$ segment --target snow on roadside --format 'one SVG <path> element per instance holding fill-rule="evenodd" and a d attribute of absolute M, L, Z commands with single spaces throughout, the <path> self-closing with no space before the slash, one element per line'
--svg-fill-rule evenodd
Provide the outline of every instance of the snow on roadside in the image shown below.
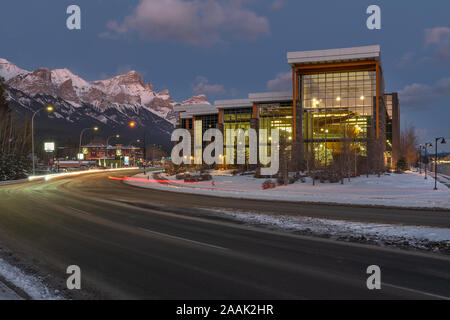
<path fill-rule="evenodd" d="M 376 244 L 381 245 L 401 247 L 407 247 L 450 254 L 450 228 L 439 228 L 368 223 L 338 220 L 323 219 L 306 217 L 282 215 L 276 215 L 238 211 L 220 210 L 215 210 L 220 215 L 240 221 L 250 225 L 267 227 L 271 229 L 280 230 L 307 235 L 312 235 L 334 239 L 341 240 Z"/>
<path fill-rule="evenodd" d="M 7 286 L 0 281 L 0 300 L 21 300 L 24 299 L 17 294 L 17 293 L 12 290 Z"/>
<path fill-rule="evenodd" d="M 62 300 L 62 297 L 52 292 L 40 279 L 30 275 L 23 273 L 20 269 L 16 267 L 11 265 L 1 258 L 0 259 L 0 275 L 7 281 L 11 283 L 15 286 L 19 288 L 29 295 L 32 299 L 37 300 Z"/>
<path fill-rule="evenodd" d="M 187 183 L 172 176 L 160 175 L 164 178 L 168 179 L 169 183 L 162 184 L 152 178 L 141 174 L 124 181 L 135 186 L 177 192 L 246 199 L 258 199 L 282 201 L 349 204 L 358 205 L 376 205 L 381 206 L 450 209 L 450 189 L 438 182 L 438 191 L 434 190 L 434 178 L 425 180 L 423 176 L 412 172 L 400 174 L 383 175 L 379 177 L 372 175 L 368 177 L 363 176 L 356 178 L 352 178 L 350 182 L 345 178 L 344 184 L 321 183 L 317 182 L 314 187 L 310 178 L 306 178 L 306 183 L 297 182 L 286 186 L 278 186 L 274 189 L 262 190 L 261 186 L 265 179 L 257 179 L 250 175 L 242 176 L 231 176 L 226 172 L 212 172 L 213 181 L 209 181 L 193 183 Z"/>

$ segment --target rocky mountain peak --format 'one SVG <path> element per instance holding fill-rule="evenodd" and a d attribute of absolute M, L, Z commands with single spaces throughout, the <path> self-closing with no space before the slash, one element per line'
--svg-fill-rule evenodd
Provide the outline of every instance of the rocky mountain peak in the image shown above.
<path fill-rule="evenodd" d="M 127 74 L 117 76 L 117 77 L 119 80 L 119 84 L 125 85 L 132 84 L 139 84 L 144 87 L 145 83 L 143 79 L 138 72 L 137 72 L 133 70 L 126 73 Z"/>
<path fill-rule="evenodd" d="M 73 87 L 72 79 L 67 79 L 66 81 L 62 83 L 58 89 L 58 94 L 61 98 L 65 100 L 74 102 L 79 103 L 81 102 L 76 93 Z"/>
<path fill-rule="evenodd" d="M 173 110 L 173 106 L 177 104 L 172 98 L 168 88 L 157 93 L 151 83 L 146 83 L 139 73 L 134 70 L 108 79 L 89 82 L 74 74 L 68 68 L 50 70 L 46 68 L 41 68 L 31 72 L 21 69 L 5 59 L 0 59 L 0 77 L 4 77 L 10 87 L 21 91 L 33 97 L 38 94 L 49 95 L 56 98 L 60 98 L 69 103 L 74 107 L 82 107 L 87 104 L 98 111 L 106 113 L 113 112 L 139 113 L 140 109 L 145 109 L 174 124 L 178 116 Z M 186 104 L 203 104 L 208 103 L 205 95 L 197 95 L 181 103 Z"/>
<path fill-rule="evenodd" d="M 52 82 L 52 78 L 51 71 L 45 68 L 41 68 L 25 75 L 19 75 L 10 79 L 7 83 L 11 86 L 15 88 L 23 91 L 31 95 L 42 94 L 52 95 L 56 95 L 56 91 L 54 86 Z"/>
<path fill-rule="evenodd" d="M 46 83 L 51 83 L 52 81 L 52 75 L 50 70 L 46 68 L 41 68 L 37 69 L 30 74 L 30 76 L 35 77 L 42 81 Z"/>
<path fill-rule="evenodd" d="M 194 96 L 186 100 L 181 103 L 182 105 L 197 104 L 210 104 L 208 100 L 207 99 L 206 95 L 202 94 L 199 95 L 195 96 Z"/>

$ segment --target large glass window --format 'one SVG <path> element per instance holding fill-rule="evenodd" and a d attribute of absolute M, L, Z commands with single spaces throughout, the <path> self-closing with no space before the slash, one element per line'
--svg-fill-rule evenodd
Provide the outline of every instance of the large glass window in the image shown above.
<path fill-rule="evenodd" d="M 194 128 L 194 132 L 198 132 L 201 124 L 202 133 L 201 138 L 202 140 L 203 138 L 204 133 L 209 129 L 218 127 L 217 126 L 218 120 L 218 115 L 216 114 L 212 114 L 214 115 L 209 115 L 195 116 Z M 198 142 L 196 143 L 201 143 L 203 150 L 209 142 L 201 141 L 203 142 Z M 191 123 L 192 125 L 192 121 L 191 119 Z"/>
<path fill-rule="evenodd" d="M 225 152 L 225 156 L 233 154 L 232 162 L 236 163 L 237 156 L 238 138 L 235 136 L 232 140 L 232 137 L 228 135 L 227 130 L 236 130 L 241 129 L 245 131 L 249 130 L 251 126 L 250 121 L 252 114 L 252 108 L 236 108 L 234 109 L 225 109 L 223 117 L 224 123 L 224 132 Z M 245 154 L 246 162 L 248 162 L 249 152 L 249 139 L 247 135 L 245 138 Z"/>
<path fill-rule="evenodd" d="M 196 122 L 197 120 L 201 120 L 202 122 L 202 136 L 208 129 L 212 128 L 216 128 L 218 121 L 218 115 L 216 114 L 212 115 L 208 115 L 198 116 L 195 117 Z"/>
<path fill-rule="evenodd" d="M 310 74 L 301 76 L 302 103 L 304 112 L 303 123 L 304 137 L 308 150 L 320 156 L 322 164 L 330 163 L 335 153 L 339 153 L 342 148 L 338 145 L 344 139 L 350 141 L 355 145 L 354 149 L 361 153 L 365 153 L 365 147 L 361 147 L 359 142 L 364 141 L 368 138 L 370 129 L 373 125 L 373 118 L 376 93 L 376 71 L 356 71 L 354 72 L 337 72 Z"/>
<path fill-rule="evenodd" d="M 270 136 L 271 129 L 278 128 L 280 131 L 280 136 L 285 136 L 288 140 L 292 140 L 293 128 L 293 112 L 292 101 L 287 102 L 272 104 L 261 104 L 259 107 L 259 125 L 260 129 L 267 129 Z"/>
<path fill-rule="evenodd" d="M 266 145 L 261 142 L 261 147 L 269 155 L 271 154 L 271 129 L 279 129 L 280 135 L 280 146 L 286 145 L 286 152 L 288 153 L 284 155 L 291 159 L 292 146 L 290 144 L 293 140 L 293 110 L 292 101 L 288 101 L 279 103 L 263 104 L 259 104 L 259 129 L 267 129 L 268 141 Z"/>

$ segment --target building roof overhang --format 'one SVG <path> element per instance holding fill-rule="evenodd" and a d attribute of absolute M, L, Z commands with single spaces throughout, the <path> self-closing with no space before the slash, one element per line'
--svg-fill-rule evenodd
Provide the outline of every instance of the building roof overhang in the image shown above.
<path fill-rule="evenodd" d="M 196 115 L 213 115 L 218 113 L 218 109 L 214 106 L 209 104 L 192 104 L 190 105 L 176 106 L 174 107 L 174 111 L 180 112 L 180 118 L 183 119 L 187 119 L 191 118 Z"/>
<path fill-rule="evenodd" d="M 354 61 L 375 60 L 381 62 L 381 49 L 379 45 L 372 45 L 370 46 L 366 46 L 346 48 L 337 49 L 317 50 L 308 51 L 290 52 L 287 53 L 287 58 L 288 62 L 291 67 L 300 65 L 326 63 L 334 63 Z"/>
<path fill-rule="evenodd" d="M 266 102 L 268 103 L 286 101 L 291 101 L 293 98 L 292 92 L 266 92 L 262 93 L 250 93 L 248 96 L 250 101 L 254 103 L 261 103 Z"/>
<path fill-rule="evenodd" d="M 217 100 L 214 102 L 214 106 L 218 109 L 241 108 L 245 108 L 252 107 L 253 105 L 252 101 L 248 99 L 231 99 L 229 100 Z"/>

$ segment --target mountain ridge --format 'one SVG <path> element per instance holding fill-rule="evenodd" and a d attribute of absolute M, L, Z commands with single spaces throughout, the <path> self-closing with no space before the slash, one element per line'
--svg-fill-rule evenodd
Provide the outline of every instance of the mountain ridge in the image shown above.
<path fill-rule="evenodd" d="M 0 58 L 0 76 L 5 79 L 7 85 L 33 96 L 40 94 L 49 95 L 62 98 L 70 103 L 75 107 L 79 107 L 83 103 L 88 103 L 100 109 L 106 110 L 110 108 L 127 106 L 131 108 L 142 107 L 174 124 L 177 119 L 177 113 L 173 111 L 173 106 L 180 104 L 209 104 L 205 95 L 198 95 L 181 102 L 177 102 L 172 99 L 169 90 L 157 91 L 151 83 L 146 83 L 139 73 L 134 70 L 103 80 L 87 81 L 66 68 L 58 69 L 39 68 L 32 71 L 22 69 L 6 59 Z"/>
<path fill-rule="evenodd" d="M 171 148 L 170 136 L 179 115 L 173 110 L 173 106 L 179 104 L 187 104 L 208 103 L 205 95 L 194 96 L 180 103 L 173 100 L 168 90 L 157 92 L 151 83 L 146 83 L 140 75 L 135 70 L 107 79 L 89 82 L 74 74 L 68 68 L 58 69 L 39 68 L 32 71 L 24 70 L 5 59 L 0 59 L 0 76 L 6 80 L 6 96 L 11 108 L 19 120 L 48 105 L 54 106 L 54 111 L 48 115 L 44 112 L 37 113 L 36 132 L 36 139 L 42 141 L 46 139 L 56 140 L 62 143 L 69 138 L 76 141 L 77 132 L 87 127 L 100 126 L 98 135 L 105 139 L 109 135 L 120 134 L 123 139 L 122 143 L 127 143 L 147 135 L 147 143 L 163 145 L 167 151 Z M 131 120 L 137 123 L 136 129 L 132 130 L 127 126 Z"/>

